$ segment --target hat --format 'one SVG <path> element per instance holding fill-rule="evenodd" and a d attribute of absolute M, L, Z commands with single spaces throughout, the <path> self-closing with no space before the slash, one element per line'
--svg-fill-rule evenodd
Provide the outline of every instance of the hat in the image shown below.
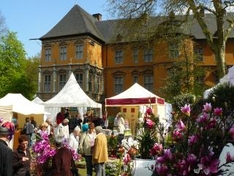
<path fill-rule="evenodd" d="M 86 123 L 82 125 L 82 132 L 86 132 L 89 128 L 89 125 Z"/>
<path fill-rule="evenodd" d="M 69 123 L 69 119 L 66 118 L 62 121 L 65 123 Z"/>
<path fill-rule="evenodd" d="M 0 126 L 0 134 L 5 134 L 6 135 L 10 134 L 10 132 L 7 128 Z"/>

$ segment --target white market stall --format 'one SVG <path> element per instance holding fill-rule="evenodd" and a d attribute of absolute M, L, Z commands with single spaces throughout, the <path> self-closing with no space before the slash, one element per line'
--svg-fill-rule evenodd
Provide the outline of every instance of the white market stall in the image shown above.
<path fill-rule="evenodd" d="M 155 114 L 159 116 L 160 122 L 166 125 L 166 122 L 168 117 L 166 117 L 166 104 L 164 99 L 152 93 L 137 83 L 134 83 L 130 88 L 119 94 L 115 96 L 108 98 L 105 99 L 105 106 L 108 107 L 121 107 L 121 112 L 123 112 L 124 113 L 126 117 L 125 118 L 129 123 L 131 129 L 134 135 L 135 124 L 136 125 L 139 111 L 144 114 L 146 107 L 147 106 L 152 105 Z"/>
<path fill-rule="evenodd" d="M 101 110 L 102 106 L 101 104 L 96 102 L 89 97 L 82 89 L 77 82 L 77 81 L 73 73 L 72 72 L 67 82 L 61 90 L 52 98 L 45 102 L 44 103 L 46 111 L 50 113 L 50 119 L 52 119 L 52 121 L 55 121 L 56 116 L 59 111 L 60 113 L 61 108 L 64 107 L 77 107 L 79 112 L 82 117 L 88 107 L 93 108 L 99 108 L 100 110 L 100 116 L 101 114 Z"/>
<path fill-rule="evenodd" d="M 1 116 L 4 120 L 11 121 L 12 121 L 13 112 L 18 118 L 18 121 L 17 119 L 18 125 L 21 129 L 22 128 L 25 122 L 25 118 L 31 116 L 35 117 L 34 118 L 37 122 L 39 124 L 43 122 L 43 117 L 45 112 L 44 109 L 44 105 L 39 105 L 30 101 L 21 94 L 17 93 L 8 93 L 7 95 L 0 99 L 0 118 Z M 17 140 L 20 133 L 20 131 L 15 131 L 14 138 L 15 139 L 11 140 L 10 146 L 14 149 L 18 146 L 18 142 Z"/>

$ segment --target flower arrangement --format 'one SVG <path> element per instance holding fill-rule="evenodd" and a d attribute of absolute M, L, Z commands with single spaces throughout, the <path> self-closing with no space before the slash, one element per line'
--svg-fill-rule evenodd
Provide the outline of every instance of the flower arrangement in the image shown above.
<path fill-rule="evenodd" d="M 135 157 L 139 154 L 139 142 L 137 140 L 133 140 L 132 136 L 127 139 L 123 139 L 122 142 L 122 146 L 124 150 L 123 161 L 123 171 L 122 176 L 132 176 L 135 168 L 134 168 L 135 166 L 134 161 Z"/>
<path fill-rule="evenodd" d="M 163 145 L 159 143 L 155 143 L 149 153 L 155 158 L 156 162 L 155 166 L 151 168 L 153 171 L 153 175 L 166 176 L 175 176 L 173 175 L 182 176 L 215 176 L 224 174 L 226 171 L 221 168 L 226 165 L 234 161 L 234 157 L 228 152 L 226 158 L 226 163 L 220 164 L 219 156 L 224 146 L 229 142 L 234 139 L 234 128 L 233 115 L 223 116 L 223 112 L 222 108 L 213 108 L 210 103 L 205 103 L 202 110 L 199 114 L 193 115 L 191 113 L 191 108 L 189 104 L 187 104 L 181 108 L 181 114 L 177 113 L 173 113 L 174 127 L 171 131 L 172 140 L 170 145 Z"/>
<path fill-rule="evenodd" d="M 56 149 L 53 140 L 49 138 L 49 136 L 47 132 L 45 132 L 40 135 L 42 136 L 38 136 L 39 140 L 37 140 L 37 141 L 32 147 L 33 152 L 36 154 L 36 162 L 39 164 L 44 164 L 53 157 L 56 153 Z M 74 149 L 70 147 L 68 143 L 65 140 L 63 144 L 63 145 L 68 148 L 69 148 L 72 154 L 74 160 L 76 160 L 80 159 L 80 157 Z"/>

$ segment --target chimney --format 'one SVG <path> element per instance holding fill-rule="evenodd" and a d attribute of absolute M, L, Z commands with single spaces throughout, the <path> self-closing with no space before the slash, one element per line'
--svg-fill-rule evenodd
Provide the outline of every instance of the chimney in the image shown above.
<path fill-rule="evenodd" d="M 97 13 L 92 15 L 94 17 L 99 21 L 103 20 L 102 19 L 102 15 L 100 13 Z"/>

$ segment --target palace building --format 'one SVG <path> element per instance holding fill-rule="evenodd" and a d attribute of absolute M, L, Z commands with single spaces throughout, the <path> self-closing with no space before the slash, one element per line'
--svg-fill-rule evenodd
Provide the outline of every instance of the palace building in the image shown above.
<path fill-rule="evenodd" d="M 165 84 L 165 79 L 170 68 L 170 64 L 181 58 L 185 58 L 195 54 L 199 60 L 199 64 L 210 69 L 203 79 L 204 84 L 211 87 L 217 83 L 215 58 L 207 44 L 206 39 L 201 29 L 196 21 L 191 22 L 191 25 L 182 31 L 177 31 L 176 34 L 183 33 L 183 38 L 180 42 L 184 47 L 179 47 L 178 41 L 174 40 L 166 41 L 159 35 L 152 37 L 152 45 L 140 45 L 145 40 L 133 40 L 129 41 L 116 29 L 120 20 L 102 20 L 102 15 L 98 13 L 92 15 L 87 12 L 78 5 L 74 5 L 71 9 L 53 28 L 39 39 L 42 43 L 41 58 L 39 69 L 38 96 L 45 101 L 51 98 L 59 92 L 63 87 L 68 79 L 71 72 L 73 72 L 78 83 L 88 96 L 97 102 L 104 103 L 104 99 L 118 94 L 129 88 L 136 82 L 153 93 L 158 94 L 158 89 Z M 234 62 L 234 42 L 232 34 L 227 42 L 226 55 L 226 63 L 231 66 Z M 175 21 L 170 16 L 166 18 L 154 19 L 158 24 L 158 28 L 169 23 L 173 25 Z M 206 15 L 208 27 L 214 25 L 210 15 Z"/>

